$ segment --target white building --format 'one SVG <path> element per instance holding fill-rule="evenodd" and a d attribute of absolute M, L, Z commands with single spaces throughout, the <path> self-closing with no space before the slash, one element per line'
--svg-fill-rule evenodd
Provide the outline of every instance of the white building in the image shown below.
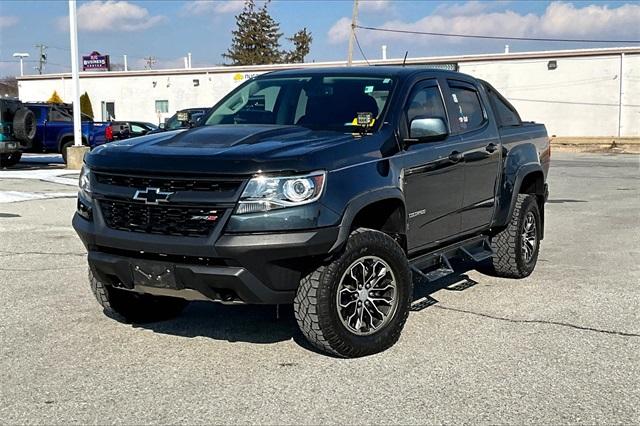
<path fill-rule="evenodd" d="M 413 58 L 406 61 L 407 66 L 454 66 L 460 71 L 487 80 L 515 105 L 524 120 L 546 123 L 550 135 L 567 136 L 640 136 L 640 47 L 611 48 Z M 314 63 L 239 67 L 219 67 L 180 69 L 101 72 L 81 72 L 80 77 L 81 93 L 88 92 L 97 119 L 108 120 L 110 115 L 117 119 L 160 122 L 182 108 L 211 106 L 241 82 L 255 75 L 278 69 L 337 66 L 346 66 L 345 62 Z M 64 101 L 71 101 L 71 87 L 70 74 L 49 74 L 19 77 L 19 96 L 24 101 L 43 101 L 49 98 L 55 89 Z M 372 65 L 400 65 L 403 59 L 369 60 Z M 362 62 L 356 61 L 356 65 L 367 65 Z"/>

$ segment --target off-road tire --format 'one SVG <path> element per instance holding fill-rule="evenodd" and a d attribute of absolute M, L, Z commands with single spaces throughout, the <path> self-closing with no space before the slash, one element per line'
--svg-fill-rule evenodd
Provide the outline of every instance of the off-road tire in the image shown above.
<path fill-rule="evenodd" d="M 141 294 L 126 290 L 115 288 L 102 282 L 98 276 L 89 267 L 89 280 L 92 291 L 98 302 L 103 308 L 106 314 L 113 317 L 120 317 L 129 322 L 134 322 L 141 323 L 165 320 L 173 318 L 180 314 L 189 302 L 185 300 L 177 298 Z"/>
<path fill-rule="evenodd" d="M 20 108 L 14 113 L 13 126 L 13 133 L 17 140 L 28 143 L 32 142 L 35 136 L 37 128 L 35 114 L 29 108 Z"/>
<path fill-rule="evenodd" d="M 514 210 L 510 221 L 506 229 L 494 236 L 491 240 L 491 245 L 495 254 L 491 260 L 492 268 L 490 272 L 499 277 L 510 278 L 523 278 L 529 276 L 533 271 L 536 265 L 540 246 L 540 239 L 542 226 L 540 212 L 535 195 L 525 194 L 518 194 Z M 536 222 L 537 243 L 533 254 L 529 262 L 525 261 L 522 251 L 522 237 L 524 221 L 529 212 L 532 212 Z"/>
<path fill-rule="evenodd" d="M 0 157 L 0 167 L 10 167 L 15 165 L 19 163 L 22 156 L 22 152 L 13 152 L 15 153 L 5 154 L 1 154 Z"/>
<path fill-rule="evenodd" d="M 294 302 L 294 314 L 302 333 L 315 348 L 340 357 L 360 357 L 384 351 L 396 343 L 407 319 L 413 295 L 413 285 L 406 254 L 393 238 L 381 232 L 369 229 L 359 228 L 350 235 L 344 250 L 329 263 L 319 267 L 301 280 Z M 389 321 L 373 334 L 363 336 L 352 333 L 342 324 L 337 310 L 336 293 L 341 279 L 347 268 L 356 260 L 363 256 L 376 256 L 384 260 L 391 268 L 396 279 L 398 304 L 396 309 Z"/>

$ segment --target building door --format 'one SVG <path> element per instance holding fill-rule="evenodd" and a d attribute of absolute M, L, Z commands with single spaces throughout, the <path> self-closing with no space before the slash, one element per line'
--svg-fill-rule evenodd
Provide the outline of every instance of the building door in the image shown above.
<path fill-rule="evenodd" d="M 115 120 L 116 117 L 115 112 L 115 102 L 102 101 L 101 106 L 102 104 L 102 121 L 110 121 Z"/>

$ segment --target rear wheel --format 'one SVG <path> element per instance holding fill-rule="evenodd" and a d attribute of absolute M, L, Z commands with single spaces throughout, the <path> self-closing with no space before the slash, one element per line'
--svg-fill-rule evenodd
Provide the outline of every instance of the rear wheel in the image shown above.
<path fill-rule="evenodd" d="M 10 167 L 15 165 L 18 164 L 21 158 L 22 154 L 21 152 L 13 152 L 15 153 L 5 154 L 1 154 L 0 157 L 0 167 Z"/>
<path fill-rule="evenodd" d="M 302 279 L 294 303 L 294 311 L 299 327 L 307 339 L 318 349 L 341 357 L 359 357 L 383 351 L 396 343 L 407 319 L 412 296 L 412 283 L 405 253 L 393 239 L 382 232 L 362 228 L 355 231 L 349 238 L 344 252 L 330 263 L 320 267 Z"/>
<path fill-rule="evenodd" d="M 507 228 L 492 238 L 491 244 L 495 254 L 492 259 L 493 272 L 498 276 L 509 278 L 524 278 L 531 274 L 536 266 L 539 250 L 542 226 L 540 212 L 535 195 L 525 194 L 518 194 L 511 220 Z"/>
<path fill-rule="evenodd" d="M 106 313 L 119 315 L 129 322 L 148 322 L 165 320 L 170 319 L 180 314 L 189 302 L 185 300 L 177 298 L 141 294 L 131 291 L 116 288 L 101 281 L 99 277 L 89 268 L 89 279 L 92 291 L 97 300 L 103 308 Z"/>

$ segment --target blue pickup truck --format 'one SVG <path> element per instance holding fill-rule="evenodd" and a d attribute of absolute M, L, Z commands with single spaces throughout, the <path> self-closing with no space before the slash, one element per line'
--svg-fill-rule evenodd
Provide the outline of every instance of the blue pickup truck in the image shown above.
<path fill-rule="evenodd" d="M 66 148 L 73 145 L 73 112 L 71 104 L 25 103 L 23 105 L 34 113 L 36 121 L 36 132 L 28 152 L 48 152 L 61 153 L 66 164 Z M 89 116 L 82 115 L 82 144 L 93 148 L 113 140 L 111 122 L 95 122 Z"/>

